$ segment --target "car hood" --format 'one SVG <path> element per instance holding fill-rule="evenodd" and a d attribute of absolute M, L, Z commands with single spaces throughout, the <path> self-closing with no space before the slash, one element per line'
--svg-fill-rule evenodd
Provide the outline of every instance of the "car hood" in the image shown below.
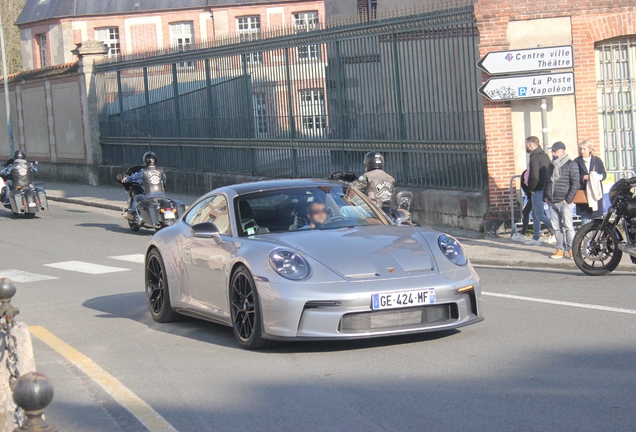
<path fill-rule="evenodd" d="M 437 272 L 429 245 L 415 228 L 403 226 L 365 226 L 330 230 L 309 230 L 290 233 L 267 235 L 267 240 L 280 246 L 290 248 L 319 262 L 347 280 L 376 280 L 384 278 L 405 277 Z"/>

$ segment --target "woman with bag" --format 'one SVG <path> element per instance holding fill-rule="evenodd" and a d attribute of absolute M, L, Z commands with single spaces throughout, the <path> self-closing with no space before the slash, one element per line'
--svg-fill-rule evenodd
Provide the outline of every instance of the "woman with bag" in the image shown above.
<path fill-rule="evenodd" d="M 580 177 L 580 189 L 575 196 L 574 201 L 576 205 L 577 214 L 581 217 L 583 225 L 591 221 L 592 218 L 602 217 L 604 213 L 602 184 L 600 184 L 606 177 L 606 171 L 603 162 L 599 157 L 595 156 L 591 141 L 585 140 L 579 144 L 579 154 L 581 155 L 574 160 L 578 165 Z"/>

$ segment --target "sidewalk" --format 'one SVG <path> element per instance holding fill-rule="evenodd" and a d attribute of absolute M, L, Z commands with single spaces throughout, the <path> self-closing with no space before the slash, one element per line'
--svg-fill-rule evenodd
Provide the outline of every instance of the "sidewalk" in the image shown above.
<path fill-rule="evenodd" d="M 573 261 L 566 259 L 554 260 L 549 258 L 556 248 L 545 243 L 541 246 L 527 246 L 503 237 L 490 237 L 486 238 L 480 233 L 447 227 L 435 226 L 433 228 L 445 232 L 458 238 L 461 242 L 472 263 L 478 265 L 563 269 L 578 270 Z M 114 186 L 94 186 L 70 183 L 44 182 L 38 182 L 37 186 L 45 188 L 49 201 L 57 201 L 90 206 L 119 211 L 126 206 L 127 195 L 123 187 Z M 182 201 L 189 207 L 198 197 L 193 195 L 174 194 L 170 193 L 169 197 Z M 625 255 L 617 270 L 626 271 L 636 271 L 636 265 L 632 264 L 629 256 Z"/>

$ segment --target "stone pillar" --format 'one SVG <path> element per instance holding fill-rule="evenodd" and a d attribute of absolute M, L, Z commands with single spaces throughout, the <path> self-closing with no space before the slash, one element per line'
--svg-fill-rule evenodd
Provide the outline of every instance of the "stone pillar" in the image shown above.
<path fill-rule="evenodd" d="M 99 116 L 98 101 L 96 91 L 94 68 L 95 61 L 104 57 L 108 52 L 108 47 L 101 41 L 88 40 L 76 45 L 76 48 L 70 52 L 79 57 L 79 76 L 81 104 L 82 120 L 84 132 L 84 139 L 86 147 L 86 163 L 90 165 L 96 165 L 102 162 L 101 149 L 99 142 Z"/>

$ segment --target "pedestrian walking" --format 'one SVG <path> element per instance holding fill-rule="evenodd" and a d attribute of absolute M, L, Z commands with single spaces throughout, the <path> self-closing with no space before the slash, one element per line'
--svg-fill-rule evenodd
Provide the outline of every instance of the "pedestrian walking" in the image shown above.
<path fill-rule="evenodd" d="M 521 187 L 527 199 L 522 211 L 522 227 L 520 231 L 515 233 L 510 237 L 512 241 L 522 242 L 526 242 L 526 233 L 529 225 L 529 221 L 532 208 L 531 194 L 528 188 L 526 181 L 526 174 L 529 170 L 523 170 L 521 182 Z"/>
<path fill-rule="evenodd" d="M 576 206 L 577 213 L 581 218 L 583 225 L 590 222 L 594 218 L 603 217 L 604 211 L 602 182 L 606 179 L 607 174 L 602 160 L 596 156 L 591 141 L 585 140 L 579 144 L 579 156 L 574 160 L 577 164 L 579 172 L 580 186 L 579 192 L 575 195 L 574 202 Z"/>
<path fill-rule="evenodd" d="M 544 200 L 544 189 L 547 182 L 547 173 L 550 163 L 550 159 L 540 146 L 539 139 L 535 136 L 531 136 L 526 139 L 526 150 L 530 155 L 526 174 L 524 177 L 530 193 L 532 209 L 532 215 L 534 231 L 532 238 L 525 241 L 524 245 L 541 245 L 540 235 L 542 222 L 548 229 L 551 235 L 548 239 L 548 243 L 553 244 L 556 242 L 554 230 L 550 220 L 545 213 Z"/>
<path fill-rule="evenodd" d="M 551 222 L 556 232 L 556 252 L 550 257 L 554 259 L 568 258 L 572 260 L 572 241 L 574 237 L 573 220 L 573 211 L 574 207 L 573 200 L 576 193 L 579 189 L 580 183 L 578 165 L 567 155 L 565 144 L 559 141 L 553 144 L 551 150 L 553 159 L 548 168 L 548 179 L 546 183 L 544 192 L 545 200 L 549 204 Z"/>

